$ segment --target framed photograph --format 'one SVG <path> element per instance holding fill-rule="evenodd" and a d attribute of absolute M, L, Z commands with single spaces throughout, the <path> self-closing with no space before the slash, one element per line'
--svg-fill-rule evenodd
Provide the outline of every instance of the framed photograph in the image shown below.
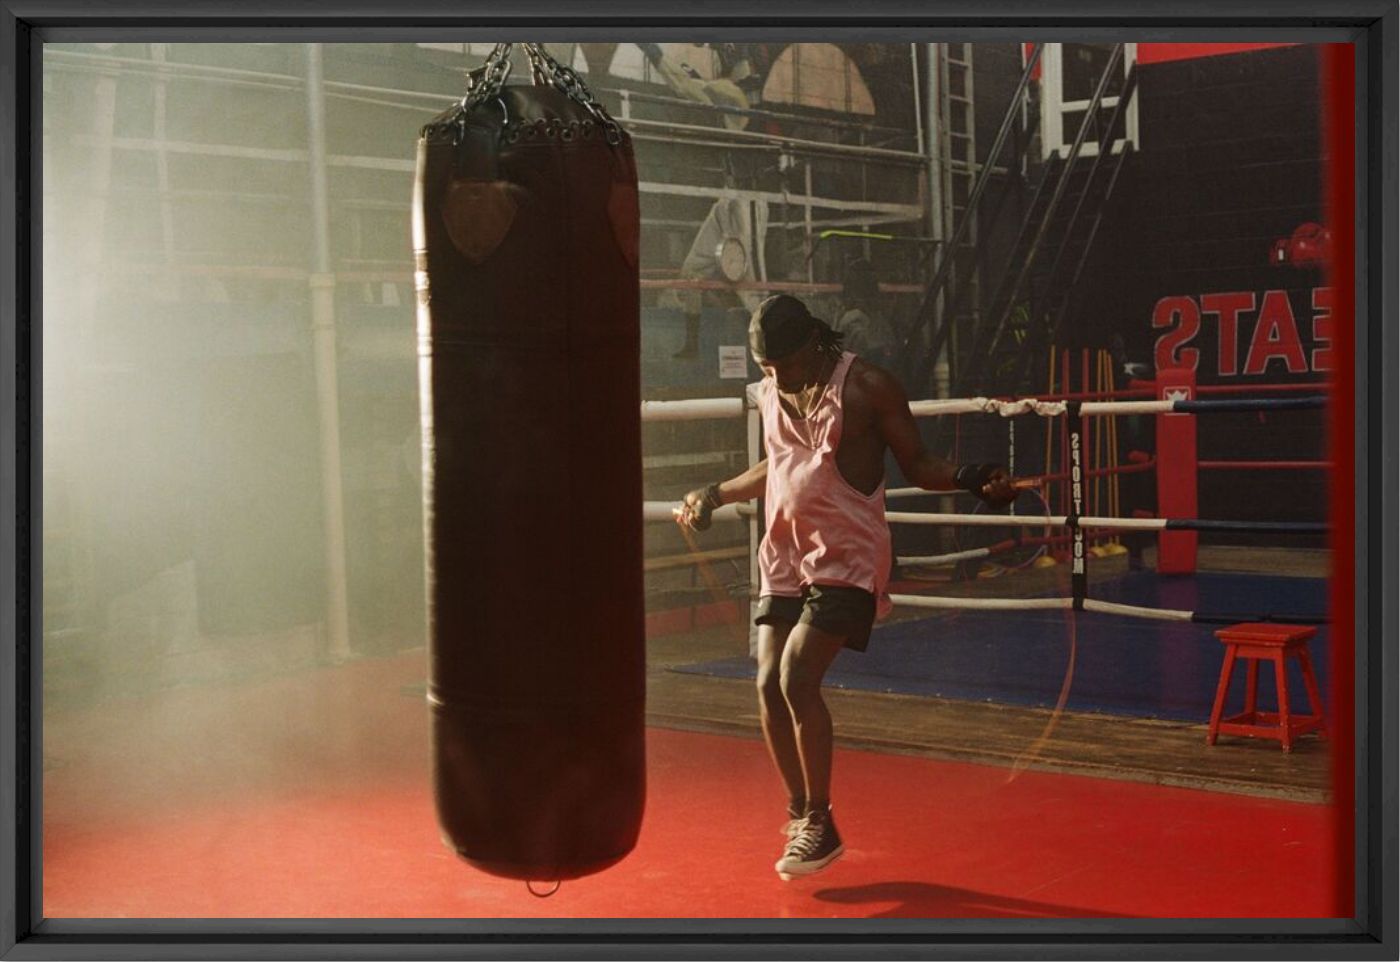
<path fill-rule="evenodd" d="M 65 4 L 0 0 L 0 230 L 0 393 L 5 399 L 0 791 L 0 956 L 7 958 L 1397 958 L 1396 6 L 1381 0 L 1022 4 L 535 2 Z"/>

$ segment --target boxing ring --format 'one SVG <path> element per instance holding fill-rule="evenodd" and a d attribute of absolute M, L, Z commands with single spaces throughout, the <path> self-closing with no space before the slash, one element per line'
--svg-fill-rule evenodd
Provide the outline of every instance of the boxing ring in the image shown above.
<path fill-rule="evenodd" d="M 1328 403 L 1324 393 L 1292 397 L 1225 397 L 1205 399 L 1081 400 L 1076 397 L 1000 399 L 981 397 L 912 401 L 909 408 L 916 418 L 956 415 L 984 415 L 1005 418 L 1028 415 L 1061 420 L 1069 470 L 1025 478 L 1030 486 L 1041 487 L 1053 480 L 1069 482 L 1069 510 L 1064 513 L 996 515 L 949 512 L 885 511 L 890 525 L 948 525 L 984 527 L 1067 529 L 1065 534 L 1034 539 L 1043 542 L 1069 541 L 1072 593 L 1062 598 L 970 598 L 891 593 L 896 606 L 933 609 L 1032 610 L 1074 610 L 1144 619 L 1216 624 L 1256 621 L 1298 624 L 1326 624 L 1325 614 L 1282 614 L 1270 611 L 1238 612 L 1199 611 L 1133 605 L 1092 598 L 1088 596 L 1089 531 L 1225 532 L 1267 535 L 1328 534 L 1330 525 L 1316 522 L 1223 520 L 1188 517 L 1114 517 L 1087 513 L 1085 480 L 1110 473 L 1109 469 L 1090 469 L 1085 463 L 1087 418 L 1126 415 L 1186 415 L 1199 417 L 1227 413 L 1318 410 Z M 643 422 L 746 417 L 750 466 L 759 460 L 761 427 L 757 410 L 756 384 L 750 384 L 743 399 L 735 398 L 642 402 Z M 750 604 L 756 603 L 758 579 L 756 553 L 761 532 L 757 511 L 751 503 L 725 505 L 713 513 L 715 520 L 744 520 L 750 530 Z M 902 564 L 941 565 L 990 556 L 1021 539 L 1013 538 L 995 545 L 937 555 L 896 558 Z M 1198 466 L 1210 468 L 1316 467 L 1326 462 L 1205 462 Z M 647 522 L 673 522 L 673 502 L 647 501 L 642 508 Z M 1135 451 L 1128 464 L 1112 470 L 1118 474 L 1153 470 L 1159 460 Z M 963 492 L 929 492 L 919 488 L 896 488 L 887 492 L 888 499 L 917 494 L 957 495 Z"/>

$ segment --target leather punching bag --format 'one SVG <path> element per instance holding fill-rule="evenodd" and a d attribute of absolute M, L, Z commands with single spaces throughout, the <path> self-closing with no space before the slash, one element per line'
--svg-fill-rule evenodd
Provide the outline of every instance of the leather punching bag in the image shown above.
<path fill-rule="evenodd" d="M 542 881 L 576 878 L 611 866 L 633 849 L 645 797 L 644 714 L 645 674 L 642 538 L 637 181 L 630 139 L 593 99 L 576 75 L 534 44 L 527 44 L 535 85 L 507 85 L 511 44 L 501 44 L 476 72 L 464 101 L 427 124 L 418 143 L 413 219 L 415 253 L 428 605 L 429 675 L 436 809 L 444 841 L 469 863 L 494 875 Z"/>

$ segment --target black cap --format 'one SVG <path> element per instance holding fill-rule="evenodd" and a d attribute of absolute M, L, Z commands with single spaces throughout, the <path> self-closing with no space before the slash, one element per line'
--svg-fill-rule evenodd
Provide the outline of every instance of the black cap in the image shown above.
<path fill-rule="evenodd" d="M 748 330 L 749 344 L 752 353 L 758 361 L 781 359 L 793 353 L 805 345 L 819 323 L 800 300 L 790 295 L 780 294 L 766 298 L 752 314 Z"/>

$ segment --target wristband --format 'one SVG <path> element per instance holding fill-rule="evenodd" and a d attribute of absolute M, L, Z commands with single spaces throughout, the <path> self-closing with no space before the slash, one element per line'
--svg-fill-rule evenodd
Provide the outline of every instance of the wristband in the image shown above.
<path fill-rule="evenodd" d="M 720 492 L 720 487 L 719 483 L 712 483 L 703 488 L 703 502 L 709 509 L 713 510 L 723 506 L 723 501 Z"/>
<path fill-rule="evenodd" d="M 991 480 L 994 473 L 1000 469 L 1000 465 L 989 463 L 964 464 L 956 469 L 954 480 L 957 487 L 971 493 L 980 495 L 983 487 Z"/>

